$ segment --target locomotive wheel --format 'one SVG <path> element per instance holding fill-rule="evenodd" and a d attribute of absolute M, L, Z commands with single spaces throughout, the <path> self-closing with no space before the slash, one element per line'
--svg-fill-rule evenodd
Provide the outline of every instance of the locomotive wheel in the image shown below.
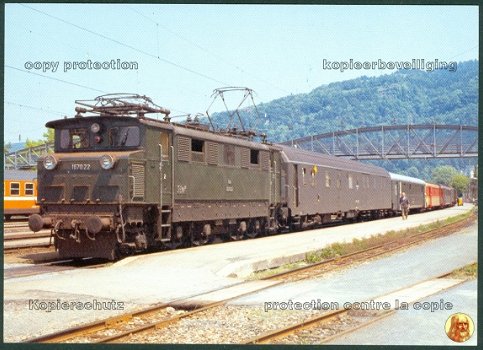
<path fill-rule="evenodd" d="M 260 220 L 250 220 L 248 228 L 245 234 L 248 238 L 252 238 L 252 239 L 256 237 L 260 234 L 261 230 Z"/>
<path fill-rule="evenodd" d="M 190 239 L 191 245 L 195 246 L 199 246 L 204 245 L 210 242 L 211 228 L 210 224 L 195 224 L 191 226 L 190 233 Z"/>
<path fill-rule="evenodd" d="M 186 232 L 182 225 L 178 225 L 174 230 L 171 237 L 170 241 L 166 241 L 162 242 L 163 247 L 164 247 L 171 250 L 180 247 L 183 243 L 184 232 Z"/>

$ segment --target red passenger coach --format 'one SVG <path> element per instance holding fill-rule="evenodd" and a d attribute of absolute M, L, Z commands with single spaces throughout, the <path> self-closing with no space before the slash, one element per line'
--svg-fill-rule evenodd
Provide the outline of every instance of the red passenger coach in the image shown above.
<path fill-rule="evenodd" d="M 425 188 L 426 208 L 429 209 L 436 208 L 441 206 L 442 204 L 442 197 L 443 199 L 442 191 L 441 187 L 438 185 L 427 183 L 426 184 Z"/>

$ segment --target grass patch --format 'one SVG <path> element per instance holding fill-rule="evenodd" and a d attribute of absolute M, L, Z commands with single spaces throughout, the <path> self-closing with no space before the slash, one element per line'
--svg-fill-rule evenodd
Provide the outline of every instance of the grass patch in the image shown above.
<path fill-rule="evenodd" d="M 309 265 L 308 264 L 305 259 L 297 262 L 285 264 L 275 268 L 258 271 L 251 274 L 248 278 L 248 280 L 256 280 L 271 276 L 280 273 L 296 269 L 305 266 Z"/>
<path fill-rule="evenodd" d="M 448 277 L 458 279 L 476 279 L 477 277 L 478 265 L 477 263 L 473 263 L 465 266 L 459 269 L 452 272 Z"/>
<path fill-rule="evenodd" d="M 424 225 L 419 225 L 418 227 L 405 229 L 400 231 L 390 230 L 383 234 L 374 235 L 367 238 L 360 239 L 354 238 L 352 242 L 344 243 L 335 243 L 325 248 L 307 253 L 303 261 L 282 265 L 276 268 L 256 272 L 251 275 L 249 279 L 258 279 L 304 266 L 326 260 L 339 257 L 387 243 L 392 241 L 443 227 L 456 222 L 464 220 L 475 214 L 476 208 L 470 211 L 453 217 L 448 218 L 442 221 L 438 220 L 430 224 Z"/>

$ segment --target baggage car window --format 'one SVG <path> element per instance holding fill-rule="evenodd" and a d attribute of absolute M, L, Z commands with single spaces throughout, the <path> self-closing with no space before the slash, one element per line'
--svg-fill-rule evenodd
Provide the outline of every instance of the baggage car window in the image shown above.
<path fill-rule="evenodd" d="M 326 171 L 325 174 L 325 187 L 329 188 L 331 184 L 331 182 L 330 175 L 328 171 Z"/>
<path fill-rule="evenodd" d="M 26 183 L 25 186 L 25 195 L 30 195 L 30 196 L 34 194 L 34 184 L 32 183 Z"/>
<path fill-rule="evenodd" d="M 348 177 L 348 188 L 351 189 L 353 188 L 353 180 L 352 175 L 349 174 Z"/>
<path fill-rule="evenodd" d="M 17 182 L 14 182 L 10 183 L 10 195 L 16 195 L 16 196 L 20 195 L 20 184 Z"/>

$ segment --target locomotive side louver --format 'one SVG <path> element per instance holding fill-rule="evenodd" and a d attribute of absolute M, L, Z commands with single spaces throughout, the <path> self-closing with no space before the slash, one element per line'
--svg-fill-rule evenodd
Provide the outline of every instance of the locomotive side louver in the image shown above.
<path fill-rule="evenodd" d="M 249 167 L 249 163 L 250 151 L 248 148 L 242 148 L 241 151 L 241 165 L 243 168 L 247 168 Z"/>
<path fill-rule="evenodd" d="M 132 196 L 133 200 L 140 200 L 140 201 L 144 200 L 145 190 L 144 191 L 145 177 L 145 169 L 144 165 L 140 164 L 133 163 L 131 166 L 131 172 L 133 181 L 132 186 L 132 191 L 133 189 Z"/>
<path fill-rule="evenodd" d="M 270 157 L 268 152 L 264 151 L 260 153 L 262 168 L 264 171 L 268 171 L 270 167 Z"/>
<path fill-rule="evenodd" d="M 190 149 L 191 145 L 190 142 L 190 138 L 181 136 L 178 136 L 177 140 L 178 152 L 178 160 L 187 162 L 190 161 Z"/>

